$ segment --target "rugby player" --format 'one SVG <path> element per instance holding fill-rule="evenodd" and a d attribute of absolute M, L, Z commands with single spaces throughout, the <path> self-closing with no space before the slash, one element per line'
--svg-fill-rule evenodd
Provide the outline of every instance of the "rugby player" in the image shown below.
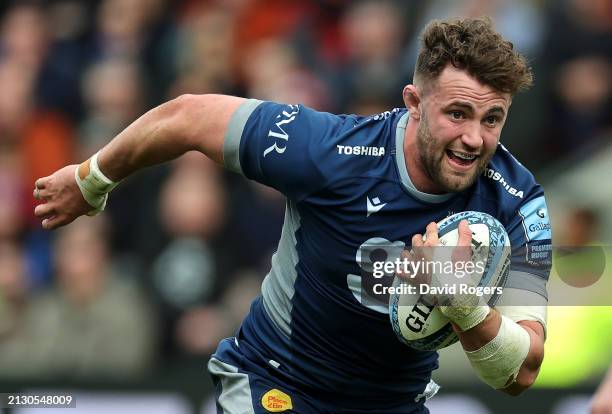
<path fill-rule="evenodd" d="M 229 169 L 281 191 L 286 197 L 286 216 L 279 245 L 260 293 L 235 337 L 223 340 L 207 365 L 216 386 L 218 412 L 231 414 L 292 411 L 299 413 L 428 413 L 424 402 L 438 390 L 430 375 L 437 367 L 438 353 L 417 351 L 399 343 L 392 330 L 386 306 L 362 300 L 366 262 L 373 260 L 377 244 L 390 261 L 415 244 L 436 245 L 436 222 L 458 211 L 477 210 L 493 215 L 505 226 L 513 248 L 511 267 L 500 306 L 445 307 L 444 314 L 450 318 L 475 373 L 493 388 L 515 396 L 533 384 L 543 358 L 547 301 L 546 284 L 551 264 L 544 253 L 550 246 L 550 228 L 544 194 L 531 173 L 500 144 L 500 135 L 515 93 L 532 85 L 532 74 L 524 58 L 492 28 L 489 19 L 433 21 L 424 30 L 413 81 L 403 89 L 404 107 L 373 116 L 335 115 L 304 107 L 221 95 L 185 95 L 158 106 L 137 119 L 94 156 L 79 165 L 71 165 L 35 182 L 34 196 L 45 201 L 34 209 L 45 229 L 55 229 L 85 214 L 95 214 L 104 208 L 109 191 L 132 172 L 173 159 L 189 151 L 199 151 Z M 469 245 L 471 234 L 465 222 L 460 226 L 460 244 Z M 512 306 L 511 296 L 529 299 L 530 306 Z M 427 242 L 420 236 L 426 230 Z"/>

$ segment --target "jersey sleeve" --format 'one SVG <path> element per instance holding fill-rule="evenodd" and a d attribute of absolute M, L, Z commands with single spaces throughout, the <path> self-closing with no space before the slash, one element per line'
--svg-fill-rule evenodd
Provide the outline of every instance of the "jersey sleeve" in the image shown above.
<path fill-rule="evenodd" d="M 242 104 L 233 115 L 227 130 L 224 143 L 224 164 L 230 170 L 241 173 L 248 178 L 277 189 L 289 197 L 298 201 L 327 184 L 334 161 L 332 157 L 338 135 L 342 133 L 345 126 L 345 117 L 316 111 L 301 105 L 288 105 L 251 99 Z"/>
<path fill-rule="evenodd" d="M 506 287 L 535 292 L 547 300 L 546 284 L 549 278 L 552 262 L 551 226 L 547 207 L 543 191 L 538 184 L 533 189 L 515 211 L 507 227 L 509 237 L 512 248 L 510 270 Z"/>

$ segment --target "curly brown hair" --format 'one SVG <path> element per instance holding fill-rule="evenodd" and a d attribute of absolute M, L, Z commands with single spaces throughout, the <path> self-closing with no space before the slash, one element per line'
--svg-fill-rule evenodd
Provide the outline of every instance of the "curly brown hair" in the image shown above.
<path fill-rule="evenodd" d="M 421 47 L 417 60 L 415 71 L 415 82 L 429 82 L 436 79 L 447 65 L 451 64 L 456 68 L 465 70 L 480 82 L 502 92 L 513 95 L 519 91 L 527 89 L 533 84 L 533 76 L 525 58 L 514 50 L 513 44 L 502 37 L 499 33 L 494 30 L 490 18 L 479 18 L 454 19 L 442 21 L 435 20 L 428 24 L 421 35 Z"/>

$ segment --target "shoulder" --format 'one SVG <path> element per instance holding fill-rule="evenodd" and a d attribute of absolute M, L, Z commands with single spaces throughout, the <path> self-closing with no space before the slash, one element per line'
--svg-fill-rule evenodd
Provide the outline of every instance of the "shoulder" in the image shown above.
<path fill-rule="evenodd" d="M 299 104 L 287 104 L 251 99 L 243 104 L 241 117 L 248 127 L 258 125 L 263 127 L 263 132 L 271 133 L 273 136 L 279 133 L 282 135 L 289 125 L 294 124 L 298 126 L 294 132 L 300 134 L 310 133 L 309 139 L 314 140 L 324 138 L 329 139 L 334 138 L 339 141 L 345 140 L 347 144 L 362 142 L 370 136 L 370 142 L 375 141 L 381 131 L 390 130 L 405 110 L 398 108 L 375 115 L 335 114 L 318 110 Z"/>
<path fill-rule="evenodd" d="M 335 114 L 320 111 L 301 105 L 291 105 L 251 100 L 244 104 L 249 114 L 244 120 L 244 135 L 252 138 L 256 136 L 263 140 L 262 156 L 277 155 L 285 155 L 291 152 L 316 164 L 319 169 L 329 165 L 337 173 L 338 166 L 353 173 L 361 167 L 379 164 L 394 152 L 395 144 L 396 128 L 399 120 L 406 111 L 398 108 L 378 114 L 367 116 L 351 114 Z"/>
<path fill-rule="evenodd" d="M 349 115 L 338 115 L 320 111 L 301 105 L 291 105 L 247 99 L 235 112 L 224 141 L 224 161 L 227 167 L 250 178 L 279 189 L 286 194 L 292 194 L 295 199 L 301 199 L 317 190 L 333 185 L 345 185 L 347 181 L 366 176 L 385 176 L 391 174 L 391 162 L 394 158 L 397 126 L 405 111 L 398 109 L 371 116 Z"/>

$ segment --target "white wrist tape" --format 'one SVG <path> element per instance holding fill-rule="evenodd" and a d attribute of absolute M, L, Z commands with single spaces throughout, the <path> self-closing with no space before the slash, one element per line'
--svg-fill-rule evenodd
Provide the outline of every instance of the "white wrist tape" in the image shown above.
<path fill-rule="evenodd" d="M 78 167 L 75 171 L 75 178 L 78 186 L 84 198 L 93 209 L 87 215 L 92 216 L 98 214 L 103 211 L 106 205 L 108 194 L 118 183 L 111 180 L 103 174 L 98 165 L 98 160 L 99 151 L 90 159 L 89 170 L 89 174 L 83 179 L 80 178 Z"/>
<path fill-rule="evenodd" d="M 452 305 L 448 306 L 440 306 L 440 311 L 453 322 L 463 331 L 469 330 L 483 321 L 488 315 L 491 309 L 488 305 L 475 305 L 470 303 L 462 304 L 456 302 Z"/>
<path fill-rule="evenodd" d="M 507 317 L 502 315 L 501 325 L 497 336 L 478 350 L 465 352 L 472 366 L 480 378 L 487 384 L 496 389 L 504 388 L 514 382 L 522 364 L 528 354 L 530 347 L 530 338 L 527 331 Z"/>

